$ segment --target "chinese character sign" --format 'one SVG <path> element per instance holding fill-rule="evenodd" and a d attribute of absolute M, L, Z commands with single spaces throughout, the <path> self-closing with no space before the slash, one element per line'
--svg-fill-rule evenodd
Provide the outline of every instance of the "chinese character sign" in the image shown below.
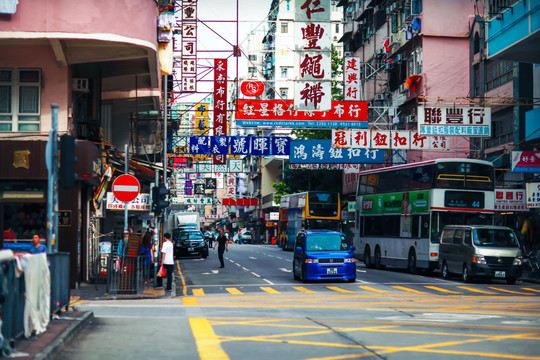
<path fill-rule="evenodd" d="M 494 207 L 495 211 L 528 211 L 525 196 L 525 190 L 521 189 L 513 189 L 495 188 L 495 202 Z"/>
<path fill-rule="evenodd" d="M 330 21 L 331 0 L 296 0 L 295 5 L 295 16 L 296 24 L 295 39 L 297 59 L 299 65 L 295 89 L 294 109 L 301 110 L 325 111 L 331 109 L 331 36 Z"/>
<path fill-rule="evenodd" d="M 291 144 L 289 159 L 289 164 L 334 164 L 343 163 L 350 164 L 373 163 L 383 163 L 384 159 L 383 150 L 378 150 L 355 148 L 333 148 L 331 140 L 293 140 Z"/>
<path fill-rule="evenodd" d="M 540 172 L 540 152 L 536 151 L 512 151 L 512 172 Z"/>
<path fill-rule="evenodd" d="M 527 207 L 530 208 L 540 208 L 540 182 L 536 182 L 532 183 L 527 183 L 526 186 L 526 194 L 527 200 L 526 198 Z"/>
<path fill-rule="evenodd" d="M 343 68 L 344 80 L 344 99 L 351 101 L 358 101 L 362 98 L 360 82 L 360 57 L 345 57 L 344 62 Z"/>
<path fill-rule="evenodd" d="M 399 130 L 380 130 L 376 129 L 366 130 L 355 130 L 333 129 L 332 134 L 332 147 L 337 148 L 364 148 L 416 150 L 449 150 L 449 145 L 446 136 L 433 136 L 419 135 L 417 131 Z"/>
<path fill-rule="evenodd" d="M 180 80 L 182 92 L 197 92 L 197 81 L 196 77 L 197 73 L 197 8 L 197 2 L 184 0 L 182 1 L 181 16 L 181 35 L 182 39 L 180 43 L 181 48 L 180 52 L 182 56 L 181 63 L 181 78 Z"/>
<path fill-rule="evenodd" d="M 482 137 L 491 137 L 491 108 L 487 107 L 478 107 L 456 106 L 449 107 L 445 106 L 418 106 L 418 128 L 421 135 Z"/>
<path fill-rule="evenodd" d="M 213 135 L 218 136 L 227 136 L 227 59 L 214 59 L 214 94 L 213 129 Z M 222 155 L 213 155 L 213 164 L 226 164 L 226 156 Z"/>
<path fill-rule="evenodd" d="M 265 100 L 237 99 L 238 108 L 236 112 L 236 124 L 245 127 L 256 126 L 310 127 L 339 128 L 357 128 L 359 129 L 368 127 L 367 102 L 355 101 L 331 101 L 331 108 L 327 111 L 298 111 L 294 109 L 294 105 L 292 100 Z"/>

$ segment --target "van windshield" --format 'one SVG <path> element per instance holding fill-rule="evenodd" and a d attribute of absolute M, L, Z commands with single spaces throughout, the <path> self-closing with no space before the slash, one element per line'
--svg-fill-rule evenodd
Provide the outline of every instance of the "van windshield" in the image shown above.
<path fill-rule="evenodd" d="M 479 246 L 494 247 L 519 247 L 517 239 L 513 231 L 506 229 L 476 229 L 474 237 L 474 244 Z"/>
<path fill-rule="evenodd" d="M 338 234 L 310 234 L 306 240 L 306 251 L 345 251 L 349 250 L 349 246 L 345 236 Z"/>

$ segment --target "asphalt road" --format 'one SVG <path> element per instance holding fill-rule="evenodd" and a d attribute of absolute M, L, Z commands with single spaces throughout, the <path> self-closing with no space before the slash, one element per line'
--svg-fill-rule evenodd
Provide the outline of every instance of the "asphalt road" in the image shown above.
<path fill-rule="evenodd" d="M 224 269 L 220 269 L 215 250 L 207 259 L 180 259 L 177 264 L 176 297 L 150 300 L 114 300 L 85 302 L 78 305 L 80 310 L 93 310 L 97 320 L 82 332 L 64 351 L 58 359 L 199 359 L 513 359 L 540 359 L 540 285 L 520 282 L 513 286 L 498 282 L 464 284 L 457 279 L 453 281 L 444 280 L 437 276 L 412 275 L 402 271 L 364 269 L 363 263 L 357 263 L 358 279 L 356 283 L 333 282 L 304 284 L 294 280 L 291 273 L 292 255 L 273 246 L 230 244 Z"/>

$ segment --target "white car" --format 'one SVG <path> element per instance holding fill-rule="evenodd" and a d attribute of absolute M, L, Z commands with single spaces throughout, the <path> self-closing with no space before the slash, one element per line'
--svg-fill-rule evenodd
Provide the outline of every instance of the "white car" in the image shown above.
<path fill-rule="evenodd" d="M 248 243 L 248 244 L 252 243 L 252 236 L 251 232 L 247 231 L 246 230 L 243 234 L 242 232 L 241 239 L 242 243 Z"/>

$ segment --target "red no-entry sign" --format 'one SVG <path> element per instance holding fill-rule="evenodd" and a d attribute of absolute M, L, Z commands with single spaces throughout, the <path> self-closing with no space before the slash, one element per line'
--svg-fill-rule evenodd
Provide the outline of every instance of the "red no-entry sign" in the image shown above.
<path fill-rule="evenodd" d="M 116 198 L 120 201 L 125 202 L 130 202 L 135 199 L 138 195 L 140 191 L 140 185 L 138 180 L 133 176 L 128 174 L 124 174 L 116 178 L 112 186 L 113 193 Z"/>

